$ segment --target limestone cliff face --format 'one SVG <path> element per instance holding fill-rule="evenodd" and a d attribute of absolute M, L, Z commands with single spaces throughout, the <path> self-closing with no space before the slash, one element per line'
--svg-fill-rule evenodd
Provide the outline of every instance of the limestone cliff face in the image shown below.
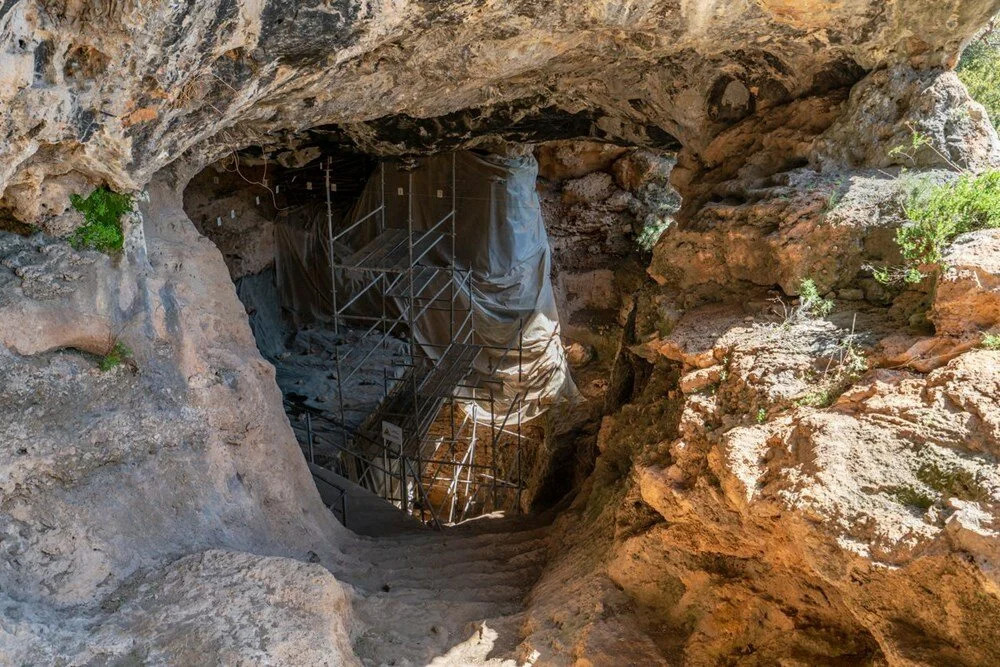
<path fill-rule="evenodd" d="M 189 152 L 204 159 L 273 140 L 272 133 L 326 125 L 337 135 L 378 153 L 424 150 L 492 135 L 517 137 L 589 135 L 661 146 L 683 145 L 700 154 L 719 132 L 750 116 L 795 100 L 850 86 L 868 70 L 900 63 L 923 68 L 952 64 L 963 41 L 1000 7 L 997 0 L 798 2 L 784 0 L 584 2 L 578 0 L 468 3 L 403 0 L 145 2 L 12 0 L 0 5 L 0 194 L 0 206 L 22 222 L 37 222 L 64 212 L 68 194 L 103 180 L 123 191 L 142 187 L 154 172 Z"/>

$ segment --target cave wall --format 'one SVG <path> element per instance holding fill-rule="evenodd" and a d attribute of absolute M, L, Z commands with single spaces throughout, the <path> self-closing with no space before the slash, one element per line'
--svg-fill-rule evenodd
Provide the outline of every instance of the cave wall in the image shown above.
<path fill-rule="evenodd" d="M 214 164 L 198 173 L 183 191 L 184 210 L 199 233 L 209 239 L 221 252 L 231 277 L 234 281 L 244 276 L 258 273 L 273 265 L 276 253 L 274 227 L 279 205 L 271 190 L 256 184 L 264 182 L 267 177 L 266 170 L 245 165 L 237 169 L 233 160 Z"/>
<path fill-rule="evenodd" d="M 92 251 L 80 251 L 38 234 L 27 238 L 3 232 L 0 290 L 0 393 L 3 412 L 2 449 L 3 491 L 0 515 L 5 555 L 1 586 L 8 612 L 0 624 L 0 658 L 17 662 L 47 655 L 55 660 L 92 654 L 123 655 L 130 649 L 119 639 L 130 632 L 108 617 L 102 601 L 131 596 L 126 583 L 136 576 L 146 576 L 178 557 L 214 549 L 248 552 L 232 569 L 262 567 L 281 577 L 294 561 L 267 561 L 271 556 L 336 559 L 346 534 L 320 500 L 282 410 L 273 368 L 260 357 L 221 255 L 213 244 L 199 235 L 181 207 L 181 181 L 165 173 L 147 188 L 126 224 L 126 249 L 114 258 Z M 204 564 L 162 575 L 170 582 L 181 576 L 207 600 L 218 598 Z M 129 348 L 124 363 L 104 371 L 101 360 L 118 342 Z M 318 566 L 330 599 L 347 604 L 339 584 Z M 85 623 L 110 623 L 105 638 L 88 645 Z M 228 555 L 204 557 L 224 569 Z M 46 629 L 61 626 L 66 630 L 52 636 Z M 330 634 L 342 647 L 344 634 Z"/>
<path fill-rule="evenodd" d="M 998 238 L 996 229 L 963 234 L 946 253 L 944 270 L 922 267 L 928 275 L 917 284 L 886 286 L 873 279 L 871 267 L 901 262 L 894 232 L 906 221 L 901 203 L 909 183 L 955 180 L 955 164 L 976 170 L 997 168 L 998 138 L 982 107 L 970 99 L 953 72 L 895 69 L 872 73 L 846 96 L 805 99 L 743 121 L 719 136 L 699 159 L 682 151 L 672 179 L 702 197 L 658 240 L 649 271 L 656 284 L 638 291 L 629 350 L 655 369 L 633 385 L 629 403 L 613 408 L 601 421 L 594 473 L 559 522 L 552 562 L 529 600 L 529 632 L 523 645 L 542 652 L 561 646 L 598 663 L 611 657 L 650 664 L 769 664 L 791 659 L 810 664 L 992 664 L 999 658 L 996 530 L 1000 527 L 1000 442 L 996 428 L 1000 353 L 981 344 L 984 334 L 1000 329 L 996 299 Z M 819 315 L 795 297 L 809 277 L 833 310 Z M 891 149 L 909 146 L 915 129 L 928 137 L 929 146 L 909 157 Z"/>

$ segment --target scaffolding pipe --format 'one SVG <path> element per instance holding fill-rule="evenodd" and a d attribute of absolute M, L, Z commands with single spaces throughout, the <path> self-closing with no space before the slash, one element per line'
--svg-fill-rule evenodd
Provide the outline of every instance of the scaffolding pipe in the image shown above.
<path fill-rule="evenodd" d="M 384 203 L 378 206 L 378 207 L 362 217 L 355 222 L 332 237 L 333 240 L 338 240 L 378 213 L 381 213 L 384 205 Z M 329 185 L 326 190 L 330 190 Z"/>
<path fill-rule="evenodd" d="M 337 295 L 336 282 L 336 265 L 334 247 L 332 206 L 330 179 L 330 169 L 328 165 L 324 170 L 325 176 L 325 190 L 327 222 L 328 232 L 328 248 L 330 268 L 333 319 L 334 331 L 335 335 L 339 335 Z"/>
<path fill-rule="evenodd" d="M 325 169 L 328 226 L 335 333 L 347 322 L 371 322 L 361 341 L 382 328 L 378 342 L 362 353 L 361 345 L 343 354 L 339 345 L 335 351 L 342 446 L 330 441 L 347 459 L 355 479 L 364 480 L 390 500 L 394 500 L 393 481 L 399 480 L 399 505 L 404 512 L 412 511 L 410 489 L 421 498 L 421 520 L 439 527 L 443 515 L 450 521 L 467 517 L 471 506 L 480 503 L 491 490 L 493 510 L 500 508 L 501 487 L 507 504 L 512 499 L 510 492 L 517 488 L 517 504 L 520 509 L 523 468 L 521 429 L 523 393 L 518 391 L 499 424 L 494 386 L 504 387 L 493 365 L 477 377 L 475 385 L 464 383 L 481 349 L 500 350 L 499 359 L 507 359 L 517 345 L 518 380 L 523 380 L 523 317 L 519 318 L 517 338 L 503 347 L 480 342 L 476 327 L 477 302 L 474 270 L 457 268 L 457 156 L 451 155 L 451 210 L 425 230 L 415 231 L 415 168 L 406 167 L 406 239 L 396 230 L 383 246 L 371 242 L 348 260 L 350 264 L 338 264 L 333 244 L 375 217 L 378 238 L 387 232 L 386 162 L 379 164 L 379 204 L 335 235 L 333 228 L 330 164 Z M 407 325 L 409 359 L 398 366 L 408 367 L 409 377 L 391 378 L 383 368 L 382 406 L 358 429 L 348 429 L 343 395 L 348 382 L 368 363 L 376 348 L 387 348 L 389 336 L 402 324 Z M 417 343 L 417 325 L 429 311 L 448 311 L 448 339 L 446 343 Z M 336 269 L 363 270 L 368 262 L 379 275 L 364 282 L 361 290 L 348 296 L 345 304 L 337 290 Z M 485 386 L 489 386 L 490 454 L 485 464 L 477 463 L 479 404 Z M 506 435 L 516 436 L 517 449 L 513 462 L 516 484 L 501 478 L 500 445 Z M 381 294 L 381 316 L 353 315 L 346 312 L 375 287 Z M 448 266 L 419 266 L 420 261 L 445 238 L 450 235 L 451 256 Z M 371 431 L 378 428 L 378 416 L 405 429 L 403 441 L 397 448 Z M 459 390 L 471 389 L 471 435 L 467 437 L 468 411 L 460 423 L 455 413 Z M 317 434 L 309 416 L 306 426 L 310 460 L 315 460 L 315 443 L 327 444 Z M 388 316 L 387 303 L 390 296 L 407 300 L 398 317 Z M 458 298 L 468 288 L 469 308 L 458 323 Z M 438 508 L 430 497 L 440 481 L 446 494 Z M 451 411 L 433 436 L 428 435 L 444 408 Z M 517 413 L 516 433 L 506 430 L 515 409 Z M 354 452 L 347 446 L 350 438 L 364 449 L 369 453 Z M 491 205 L 496 208 L 496 180 L 490 190 Z M 444 286 L 436 282 L 439 270 L 448 276 Z M 473 342 L 475 353 L 456 347 Z M 377 482 L 376 471 L 384 475 L 382 483 Z M 460 455 L 459 442 L 468 444 Z M 400 261 L 405 244 L 405 265 Z M 438 231 L 447 223 L 449 232 Z M 445 428 L 450 437 L 439 435 Z"/>

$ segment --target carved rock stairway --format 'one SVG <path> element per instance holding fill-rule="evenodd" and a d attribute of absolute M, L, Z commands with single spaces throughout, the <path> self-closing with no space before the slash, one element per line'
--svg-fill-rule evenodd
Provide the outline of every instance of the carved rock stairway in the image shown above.
<path fill-rule="evenodd" d="M 356 637 L 354 650 L 365 665 L 514 665 L 532 661 L 529 656 L 514 655 L 520 641 L 525 597 L 538 578 L 547 558 L 548 520 L 542 517 L 499 518 L 490 515 L 443 531 L 409 530 L 375 539 L 359 538 L 359 559 L 371 564 L 364 572 L 335 573 L 340 579 L 355 586 L 360 594 L 354 603 L 355 617 L 364 628 Z"/>

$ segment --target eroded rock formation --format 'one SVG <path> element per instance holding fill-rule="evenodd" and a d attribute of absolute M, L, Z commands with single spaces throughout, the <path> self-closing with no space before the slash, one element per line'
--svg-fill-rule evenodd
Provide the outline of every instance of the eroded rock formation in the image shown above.
<path fill-rule="evenodd" d="M 556 2 L 490 3 L 354 2 L 14 2 L 0 3 L 0 228 L 38 225 L 47 235 L 0 235 L 0 596 L 0 659 L 7 661 L 185 661 L 342 662 L 443 654 L 453 642 L 452 662 L 487 658 L 485 625 L 460 637 L 458 626 L 497 609 L 462 597 L 461 610 L 442 593 L 440 617 L 451 625 L 416 629 L 427 595 L 396 597 L 370 563 L 406 561 L 365 557 L 369 544 L 344 532 L 321 504 L 283 412 L 272 369 L 260 358 L 219 249 L 198 233 L 181 206 L 182 186 L 205 164 L 240 150 L 326 142 L 384 155 L 532 140 L 585 137 L 680 151 L 670 179 L 684 200 L 676 222 L 654 248 L 648 285 L 629 304 L 614 294 L 622 335 L 616 361 L 594 472 L 556 524 L 546 569 L 521 614 L 505 607 L 503 657 L 548 664 L 846 662 L 988 664 L 999 661 L 997 554 L 1000 353 L 977 348 L 983 332 L 999 326 L 995 232 L 959 237 L 941 276 L 896 292 L 873 281 L 868 265 L 895 261 L 902 167 L 944 182 L 954 169 L 997 166 L 997 135 L 950 71 L 962 44 L 999 7 L 997 2 Z M 563 204 L 614 214 L 645 169 L 615 149 L 590 147 L 551 160 Z M 81 223 L 67 197 L 102 183 L 137 194 L 138 212 L 126 221 L 126 248 L 113 258 L 56 241 Z M 808 316 L 793 298 L 807 276 L 838 305 L 829 317 Z M 101 374 L 98 360 L 120 341 L 132 350 L 129 363 Z M 406 612 L 412 634 L 393 635 L 388 617 Z M 917 129 L 928 139 L 918 152 L 895 152 Z M 482 583 L 507 604 L 515 585 Z"/>
<path fill-rule="evenodd" d="M 86 183 L 105 180 L 119 189 L 140 189 L 155 172 L 189 151 L 207 160 L 250 145 L 269 145 L 271 133 L 324 126 L 373 152 L 423 150 L 498 136 L 508 139 L 589 135 L 706 152 L 718 132 L 750 116 L 771 117 L 784 126 L 779 109 L 792 101 L 848 88 L 870 70 L 896 64 L 926 68 L 953 65 L 961 44 L 997 10 L 996 1 L 967 0 L 949 5 L 932 2 L 795 3 L 779 0 L 753 2 L 525 3 L 319 2 L 84 3 L 20 1 L 4 3 L 0 21 L 3 57 L 0 99 L 6 110 L 0 129 L 2 204 L 22 222 L 34 222 L 66 211 L 66 195 Z"/>
<path fill-rule="evenodd" d="M 633 648 L 636 662 L 650 649 L 632 636 L 641 627 L 666 656 L 691 664 L 849 661 L 900 664 L 992 664 L 1000 655 L 992 620 L 1000 610 L 995 572 L 1000 485 L 997 462 L 997 351 L 977 348 L 983 335 L 1000 325 L 995 303 L 997 235 L 992 229 L 959 236 L 948 251 L 945 271 L 908 288 L 888 288 L 873 279 L 870 267 L 901 262 L 893 233 L 903 222 L 900 189 L 913 179 L 949 180 L 955 165 L 996 166 L 997 138 L 979 106 L 969 100 L 952 74 L 925 75 L 893 71 L 875 73 L 834 108 L 800 103 L 814 112 L 803 126 L 768 129 L 768 117 L 750 119 L 716 138 L 719 162 L 702 162 L 690 184 L 704 201 L 661 237 L 649 271 L 661 287 L 638 294 L 634 354 L 655 366 L 632 404 L 605 418 L 597 441 L 602 455 L 586 490 L 560 520 L 566 533 L 560 552 L 531 599 L 533 641 L 600 657 L 609 644 Z M 836 306 L 822 317 L 788 299 L 810 277 Z M 892 142 L 909 147 L 913 131 L 926 132 L 930 142 L 919 155 L 891 153 Z M 955 132 L 944 128 L 950 120 L 971 125 Z M 578 570 L 591 573 L 579 586 L 571 582 Z M 761 149 L 779 146 L 778 157 Z"/>
<path fill-rule="evenodd" d="M 284 416 L 273 368 L 261 359 L 218 250 L 197 234 L 180 206 L 180 192 L 158 180 L 127 225 L 127 248 L 116 258 L 42 238 L 4 234 L 0 262 L 0 392 L 2 408 L 2 536 L 5 566 L 1 576 L 6 612 L 0 624 L 0 661 L 15 663 L 48 657 L 86 662 L 88 623 L 120 625 L 106 601 L 125 596 L 132 575 L 173 577 L 149 572 L 178 557 L 215 548 L 306 559 L 310 551 L 335 559 L 337 535 L 344 532 L 321 503 Z M 117 342 L 132 350 L 126 363 L 103 373 L 97 366 Z M 149 659 L 181 660 L 187 649 L 175 637 L 171 648 L 150 649 Z M 211 604 L 229 605 L 217 583 L 191 582 Z M 121 638 L 96 654 L 109 660 L 129 654 L 134 642 Z M 139 628 L 141 618 L 127 618 L 117 632 L 153 637 Z M 262 571 L 288 574 L 299 564 L 270 566 L 262 559 Z M 65 634 L 50 636 L 46 628 L 69 623 Z M 325 586 L 336 596 L 339 585 L 332 577 Z M 246 567 L 256 567 L 252 558 L 241 556 Z"/>

